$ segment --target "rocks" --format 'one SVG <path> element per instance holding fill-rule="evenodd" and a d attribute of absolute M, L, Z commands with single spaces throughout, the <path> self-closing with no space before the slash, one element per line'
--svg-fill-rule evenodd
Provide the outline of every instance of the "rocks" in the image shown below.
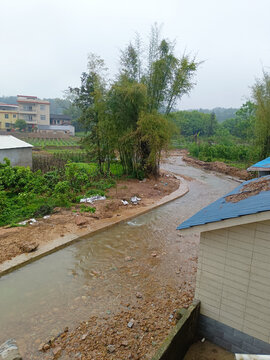
<path fill-rule="evenodd" d="M 77 217 L 76 215 L 75 222 L 77 226 L 80 226 L 85 225 L 87 222 L 87 220 L 85 219 L 86 218 L 80 215 L 78 215 Z"/>
<path fill-rule="evenodd" d="M 134 324 L 134 319 L 132 319 L 128 322 L 127 326 L 130 328 L 132 328 Z"/>
<path fill-rule="evenodd" d="M 22 360 L 22 358 L 20 354 L 15 340 L 14 339 L 10 339 L 8 340 L 0 346 L 0 360 Z"/>
<path fill-rule="evenodd" d="M 108 353 L 112 353 L 115 352 L 115 346 L 113 345 L 108 345 L 107 347 L 107 351 Z"/>
<path fill-rule="evenodd" d="M 142 294 L 139 292 L 137 292 L 136 295 L 136 297 L 140 299 L 141 297 L 142 299 Z"/>
<path fill-rule="evenodd" d="M 61 347 L 55 347 L 57 348 L 53 348 L 52 352 L 53 352 L 54 357 L 58 357 L 61 353 L 62 350 Z"/>
<path fill-rule="evenodd" d="M 157 257 L 157 253 L 156 252 L 152 252 L 151 255 L 153 257 Z"/>
<path fill-rule="evenodd" d="M 131 261 L 134 259 L 130 256 L 126 256 L 125 259 L 126 262 Z"/>
<path fill-rule="evenodd" d="M 19 246 L 20 248 L 23 252 L 28 253 L 36 251 L 39 245 L 37 243 L 33 242 L 29 243 L 24 243 Z"/>

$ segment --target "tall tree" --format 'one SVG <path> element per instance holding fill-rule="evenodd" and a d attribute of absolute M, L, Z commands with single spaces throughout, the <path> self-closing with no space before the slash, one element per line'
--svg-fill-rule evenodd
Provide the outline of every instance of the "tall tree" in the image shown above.
<path fill-rule="evenodd" d="M 106 68 L 103 59 L 91 53 L 88 58 L 88 71 L 83 73 L 81 77 L 81 86 L 77 88 L 70 88 L 70 92 L 75 95 L 74 104 L 81 110 L 81 114 L 79 121 L 87 134 L 87 136 L 83 138 L 83 142 L 90 152 L 96 157 L 99 167 L 100 172 L 103 173 L 103 163 L 107 160 L 107 171 L 109 171 L 109 167 L 111 154 L 111 147 L 109 143 L 111 139 L 108 132 L 103 130 L 108 127 L 106 111 L 106 93 L 107 95 L 105 76 Z"/>
<path fill-rule="evenodd" d="M 270 152 L 270 75 L 264 71 L 262 79 L 256 81 L 256 82 L 252 89 L 253 93 L 253 98 L 255 102 L 256 106 L 255 121 L 255 132 L 257 144 L 260 146 L 261 151 L 261 158 L 269 156 Z"/>

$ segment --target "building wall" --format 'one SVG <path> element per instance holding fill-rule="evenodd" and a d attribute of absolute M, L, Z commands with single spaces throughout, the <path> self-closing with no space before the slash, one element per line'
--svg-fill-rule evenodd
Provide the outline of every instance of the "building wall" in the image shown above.
<path fill-rule="evenodd" d="M 27 166 L 32 167 L 32 148 L 17 148 L 15 149 L 4 149 L 0 150 L 0 163 L 4 163 L 4 158 L 8 158 L 11 162 L 11 165 L 16 166 L 16 165 L 21 166 Z"/>
<path fill-rule="evenodd" d="M 19 115 L 18 115 L 20 119 L 22 119 L 26 121 L 28 125 L 34 127 L 38 125 L 50 125 L 50 103 L 48 102 L 42 101 L 35 97 L 19 96 L 18 95 L 17 100 L 19 107 L 18 111 Z"/>
<path fill-rule="evenodd" d="M 4 130 L 11 129 L 13 124 L 15 124 L 15 123 L 17 119 L 17 111 L 4 110 L 0 110 L 0 130 Z"/>
<path fill-rule="evenodd" d="M 267 343 L 270 343 L 270 221 L 265 221 L 241 226 L 236 226 L 224 229 L 202 233 L 200 244 L 198 268 L 195 297 L 201 301 L 201 314 L 220 323 L 224 324 L 243 333 Z"/>

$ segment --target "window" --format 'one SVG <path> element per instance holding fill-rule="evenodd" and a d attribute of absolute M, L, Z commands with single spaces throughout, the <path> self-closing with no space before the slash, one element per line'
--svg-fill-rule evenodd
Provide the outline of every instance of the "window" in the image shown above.
<path fill-rule="evenodd" d="M 42 120 L 46 120 L 46 115 L 40 115 L 40 119 Z"/>
<path fill-rule="evenodd" d="M 8 119 L 9 118 L 9 114 L 5 114 L 5 119 Z"/>
<path fill-rule="evenodd" d="M 5 123 L 5 127 L 8 128 L 10 128 L 10 123 Z"/>
<path fill-rule="evenodd" d="M 32 111 L 32 106 L 26 105 L 24 105 L 23 108 L 25 111 Z"/>
<path fill-rule="evenodd" d="M 45 110 L 45 105 L 40 105 L 40 110 Z"/>
<path fill-rule="evenodd" d="M 16 114 L 13 114 L 13 118 L 16 118 Z"/>

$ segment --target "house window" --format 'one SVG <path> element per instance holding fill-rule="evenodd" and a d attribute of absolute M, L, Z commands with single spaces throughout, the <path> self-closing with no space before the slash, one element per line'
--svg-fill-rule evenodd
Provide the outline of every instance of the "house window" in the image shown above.
<path fill-rule="evenodd" d="M 40 105 L 40 110 L 45 110 L 45 105 Z"/>
<path fill-rule="evenodd" d="M 5 123 L 5 127 L 8 128 L 10 128 L 10 123 Z"/>
<path fill-rule="evenodd" d="M 46 115 L 40 115 L 40 119 L 42 120 L 46 120 Z"/>
<path fill-rule="evenodd" d="M 13 118 L 16 118 L 16 114 L 13 114 Z"/>
<path fill-rule="evenodd" d="M 8 119 L 9 118 L 9 114 L 5 114 L 5 119 Z"/>
<path fill-rule="evenodd" d="M 33 110 L 32 107 L 33 106 L 25 105 L 24 104 L 23 109 L 26 111 L 32 111 Z"/>

